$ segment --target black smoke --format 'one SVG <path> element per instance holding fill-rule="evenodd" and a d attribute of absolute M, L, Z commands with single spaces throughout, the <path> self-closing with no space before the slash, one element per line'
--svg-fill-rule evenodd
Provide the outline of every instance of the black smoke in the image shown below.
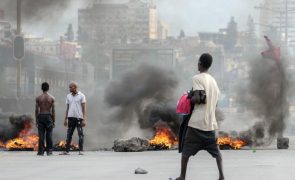
<path fill-rule="evenodd" d="M 54 16 L 55 14 L 59 14 L 59 15 L 70 5 L 71 1 L 72 0 L 21 0 L 21 6 L 23 18 L 27 20 L 41 20 L 46 17 L 48 17 L 48 13 Z M 17 0 L 3 0 L 0 4 L 3 7 L 5 7 L 5 13 L 9 16 L 15 16 L 16 18 L 16 5 Z"/>
<path fill-rule="evenodd" d="M 31 130 L 33 123 L 33 118 L 29 115 L 23 115 L 15 116 L 17 115 L 13 115 L 9 117 L 2 116 L 0 119 L 0 141 L 5 142 L 11 139 L 13 139 L 19 137 L 20 132 L 21 132 L 24 130 Z"/>
<path fill-rule="evenodd" d="M 179 122 L 178 124 L 177 116 L 175 112 L 175 105 L 174 92 L 177 86 L 177 79 L 173 73 L 164 69 L 150 65 L 144 64 L 124 74 L 121 78 L 110 83 L 106 89 L 105 100 L 108 106 L 115 110 L 111 117 L 111 121 L 120 123 L 123 129 L 128 129 L 133 120 L 137 121 L 141 129 L 149 129 L 153 128 L 154 124 L 160 120 L 166 122 L 176 133 Z"/>
<path fill-rule="evenodd" d="M 258 145 L 269 144 L 274 138 L 283 136 L 284 131 L 286 127 L 286 120 L 289 114 L 288 103 L 287 98 L 290 85 L 290 80 L 286 74 L 286 69 L 283 63 L 278 63 L 271 59 L 265 59 L 261 59 L 253 60 L 250 64 L 249 79 L 248 83 L 243 83 L 247 85 L 241 87 L 237 96 L 238 103 L 254 114 L 255 118 L 259 119 L 248 131 L 242 132 L 240 136 L 249 141 L 253 145 Z"/>
<path fill-rule="evenodd" d="M 36 19 L 36 20 L 40 19 L 40 20 L 46 15 L 50 13 L 53 14 L 57 12 L 61 12 L 68 7 L 68 6 L 70 2 L 69 0 L 28 0 L 22 0 L 22 11 L 25 18 L 30 19 Z"/>

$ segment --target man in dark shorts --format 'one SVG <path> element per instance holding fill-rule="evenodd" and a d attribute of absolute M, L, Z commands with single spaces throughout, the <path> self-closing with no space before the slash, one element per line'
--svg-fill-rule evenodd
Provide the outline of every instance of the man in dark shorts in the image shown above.
<path fill-rule="evenodd" d="M 84 138 L 83 129 L 86 125 L 86 98 L 84 94 L 82 92 L 78 91 L 78 87 L 77 83 L 73 82 L 69 84 L 69 89 L 70 93 L 67 95 L 66 102 L 67 106 L 66 111 L 66 116 L 64 122 L 64 126 L 68 126 L 67 133 L 66 147 L 66 151 L 61 154 L 65 155 L 69 155 L 70 148 L 73 134 L 75 129 L 77 128 L 79 140 L 79 155 L 83 155 L 82 150 L 83 152 L 83 148 Z"/>
<path fill-rule="evenodd" d="M 43 82 L 41 86 L 42 91 L 43 91 L 42 95 L 41 95 L 36 98 L 35 115 L 36 121 L 36 125 L 38 129 L 39 140 L 38 151 L 37 155 L 41 155 L 40 156 L 44 155 L 44 152 L 46 149 L 47 155 L 52 155 L 53 142 L 52 141 L 52 131 L 55 125 L 55 106 L 54 104 L 55 100 L 53 96 L 48 93 L 49 89 L 49 85 L 47 82 Z M 45 136 L 46 138 L 46 146 L 45 148 L 44 142 Z"/>
<path fill-rule="evenodd" d="M 183 145 L 181 163 L 181 173 L 177 180 L 185 180 L 187 167 L 188 162 L 190 157 L 195 155 L 201 150 L 205 150 L 211 154 L 216 160 L 219 172 L 219 180 L 224 180 L 224 177 L 222 163 L 222 157 L 220 152 L 219 147 L 216 142 L 216 138 L 215 131 L 218 127 L 215 115 L 215 112 L 220 92 L 215 80 L 208 72 L 213 60 L 210 54 L 205 53 L 199 58 L 198 67 L 200 74 L 195 75 L 192 79 L 193 81 L 193 88 L 194 94 L 191 101 L 194 106 L 194 108 L 189 121 L 188 126 Z M 204 101 L 204 91 L 206 99 Z"/>

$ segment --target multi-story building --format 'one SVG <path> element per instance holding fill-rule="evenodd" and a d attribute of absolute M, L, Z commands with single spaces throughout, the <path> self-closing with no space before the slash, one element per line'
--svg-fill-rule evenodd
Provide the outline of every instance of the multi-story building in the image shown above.
<path fill-rule="evenodd" d="M 1 10 L 0 8 L 0 43 L 7 41 L 11 41 L 12 35 L 12 27 L 10 23 L 11 22 L 6 21 L 5 18 L 4 14 L 4 10 Z"/>
<path fill-rule="evenodd" d="M 81 46 L 76 42 L 71 42 L 67 41 L 62 37 L 61 36 L 60 41 L 54 41 L 41 37 L 36 37 L 29 35 L 25 35 L 26 46 L 26 51 L 35 54 L 37 54 L 41 56 L 50 56 L 59 57 L 60 59 L 69 60 L 80 60 L 81 58 Z"/>
<path fill-rule="evenodd" d="M 158 34 L 157 39 L 160 40 L 166 40 L 168 35 L 168 25 L 161 21 L 158 21 Z"/>
<path fill-rule="evenodd" d="M 226 30 L 222 29 L 220 29 L 219 32 L 199 32 L 199 37 L 201 41 L 211 41 L 217 44 L 224 44 L 225 40 L 227 33 L 226 35 Z"/>
<path fill-rule="evenodd" d="M 96 3 L 91 6 L 84 9 L 79 9 L 78 16 L 78 24 L 80 33 L 81 33 L 89 39 L 94 39 L 101 43 L 132 42 L 157 39 L 158 35 L 158 25 L 157 10 L 156 6 L 151 3 L 143 2 L 139 0 L 131 0 L 127 3 L 121 4 L 116 4 Z"/>
<path fill-rule="evenodd" d="M 295 44 L 295 0 L 266 0 L 258 7 L 260 10 L 260 31 L 262 35 L 267 35 L 271 37 L 274 41 L 277 41 L 281 43 L 281 45 L 286 46 L 294 46 Z"/>
<path fill-rule="evenodd" d="M 5 15 L 4 14 L 4 10 L 0 9 L 0 20 L 4 20 Z"/>
<path fill-rule="evenodd" d="M 58 41 L 54 41 L 48 40 L 44 38 L 40 37 L 41 38 L 30 36 L 32 35 L 25 35 L 26 45 L 26 50 L 31 52 L 39 54 L 46 55 L 58 56 L 59 54 L 60 49 L 59 46 Z"/>
<path fill-rule="evenodd" d="M 157 10 L 155 5 L 151 4 L 149 7 L 148 13 L 149 15 L 149 39 L 153 39 L 154 40 L 158 38 L 158 25 Z"/>
<path fill-rule="evenodd" d="M 11 33 L 12 35 L 11 28 L 11 24 L 7 21 L 1 21 L 0 19 L 0 41 L 3 41 L 11 38 Z"/>

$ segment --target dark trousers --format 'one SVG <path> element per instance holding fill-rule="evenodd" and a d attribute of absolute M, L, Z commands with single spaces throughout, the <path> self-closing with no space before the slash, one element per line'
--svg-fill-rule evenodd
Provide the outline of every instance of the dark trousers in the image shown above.
<path fill-rule="evenodd" d="M 178 136 L 179 139 L 178 148 L 180 154 L 182 151 L 185 137 L 188 127 L 188 123 L 191 116 L 191 114 L 189 115 L 184 115 L 182 119 L 182 122 L 179 128 L 179 132 Z"/>
<path fill-rule="evenodd" d="M 77 118 L 73 118 L 69 117 L 68 120 L 67 138 L 66 143 L 66 152 L 69 152 L 70 150 L 72 138 L 72 136 L 74 132 L 75 128 L 77 128 L 79 140 L 79 150 L 82 151 L 83 151 L 83 147 L 84 137 L 82 125 L 82 119 Z"/>
<path fill-rule="evenodd" d="M 52 137 L 53 123 L 52 118 L 50 114 L 41 114 L 37 116 L 38 120 L 38 132 L 39 138 L 38 153 L 43 154 L 45 150 L 48 152 L 52 151 L 53 145 Z M 46 149 L 44 143 L 44 142 L 46 136 Z"/>

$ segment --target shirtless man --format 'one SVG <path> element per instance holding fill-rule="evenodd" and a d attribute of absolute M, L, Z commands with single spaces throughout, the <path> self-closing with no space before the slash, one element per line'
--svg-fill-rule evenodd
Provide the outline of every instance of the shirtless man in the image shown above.
<path fill-rule="evenodd" d="M 36 100 L 35 112 L 36 124 L 38 131 L 39 138 L 38 155 L 43 156 L 45 149 L 47 153 L 47 155 L 52 155 L 53 142 L 52 141 L 52 130 L 55 126 L 55 108 L 54 104 L 55 100 L 53 96 L 48 93 L 49 88 L 49 84 L 47 82 L 43 82 L 45 83 L 42 83 L 41 88 L 43 92 L 43 94 L 37 97 Z M 44 139 L 46 136 L 46 149 L 44 143 Z"/>

